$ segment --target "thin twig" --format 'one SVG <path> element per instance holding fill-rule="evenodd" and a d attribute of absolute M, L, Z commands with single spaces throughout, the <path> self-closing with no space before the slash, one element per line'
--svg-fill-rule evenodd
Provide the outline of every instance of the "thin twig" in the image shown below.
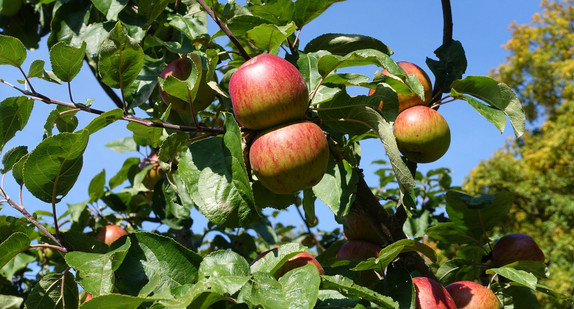
<path fill-rule="evenodd" d="M 453 25 L 452 12 L 451 7 L 450 0 L 441 0 L 443 16 L 443 44 L 450 43 L 453 39 Z"/>

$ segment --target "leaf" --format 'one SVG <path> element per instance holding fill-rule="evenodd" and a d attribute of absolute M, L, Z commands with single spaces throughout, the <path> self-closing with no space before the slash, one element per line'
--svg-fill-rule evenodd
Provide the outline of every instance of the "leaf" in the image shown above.
<path fill-rule="evenodd" d="M 24 300 L 23 298 L 17 296 L 7 295 L 0 295 L 0 303 L 2 303 L 4 307 L 4 309 L 17 309 L 21 308 L 21 306 Z"/>
<path fill-rule="evenodd" d="M 136 79 L 125 91 L 126 101 L 128 104 L 128 108 L 134 108 L 148 102 L 153 92 L 157 87 L 158 81 L 157 77 L 160 76 L 161 72 L 164 67 L 163 59 L 155 59 L 145 54 L 143 67 Z"/>
<path fill-rule="evenodd" d="M 86 44 L 84 41 L 79 49 L 71 46 L 70 46 L 64 42 L 59 42 L 50 48 L 50 60 L 53 72 L 61 81 L 70 82 L 80 71 L 82 66 L 86 48 Z"/>
<path fill-rule="evenodd" d="M 117 279 L 126 289 L 129 294 L 137 295 L 142 289 L 156 277 L 157 283 L 156 289 L 166 286 L 172 288 L 197 282 L 198 278 L 198 269 L 202 260 L 202 257 L 186 248 L 171 238 L 147 232 L 137 232 L 128 235 L 131 245 L 128 252 L 121 265 L 116 271 Z"/>
<path fill-rule="evenodd" d="M 330 6 L 334 3 L 345 1 L 343 0 L 316 0 L 312 1 L 304 0 L 296 0 L 294 6 L 293 19 L 296 24 L 298 29 L 300 29 L 321 14 Z"/>
<path fill-rule="evenodd" d="M 122 24 L 119 21 L 110 32 L 108 38 L 102 42 L 99 54 L 98 70 L 103 82 L 113 88 L 125 89 L 136 80 L 143 66 L 144 54 L 142 49 L 136 41 L 131 38 L 124 32 Z"/>
<path fill-rule="evenodd" d="M 304 53 L 319 52 L 317 51 L 324 50 L 329 52 L 332 54 L 342 56 L 357 50 L 364 49 L 374 49 L 389 55 L 393 53 L 391 49 L 379 40 L 369 36 L 357 34 L 326 33 L 328 34 L 323 34 L 311 40 L 304 48 Z"/>
<path fill-rule="evenodd" d="M 32 111 L 34 101 L 24 96 L 18 97 L 9 97 L 0 102 L 0 150 L 1 152 L 6 143 L 14 137 L 17 131 L 21 131 L 26 126 Z"/>
<path fill-rule="evenodd" d="M 436 259 L 436 254 L 433 249 L 424 244 L 412 239 L 402 239 L 391 244 L 382 249 L 379 253 L 379 256 L 375 258 L 370 258 L 365 261 L 361 262 L 351 270 L 360 271 L 372 269 L 383 271 L 400 253 L 412 251 L 417 251 L 422 253 L 435 263 Z"/>
<path fill-rule="evenodd" d="M 226 114 L 225 119 L 226 131 L 223 137 L 217 137 L 200 140 L 190 145 L 187 151 L 180 158 L 177 174 L 184 180 L 187 191 L 200 211 L 213 223 L 233 227 L 245 226 L 256 220 L 259 216 L 255 207 L 254 199 L 243 158 L 240 132 L 237 123 L 230 114 Z"/>
<path fill-rule="evenodd" d="M 150 299 L 128 295 L 118 294 L 109 294 L 93 298 L 80 306 L 81 309 L 99 309 L 103 308 L 110 309 L 137 309 L 142 304 L 150 301 Z"/>
<path fill-rule="evenodd" d="M 75 133 L 61 133 L 44 139 L 29 155 L 24 166 L 24 182 L 28 190 L 36 197 L 44 202 L 51 203 L 60 201 L 74 185 L 80 173 L 83 163 L 83 154 L 88 142 L 88 131 L 83 130 Z"/>
<path fill-rule="evenodd" d="M 287 38 L 293 34 L 296 28 L 295 24 L 292 22 L 284 26 L 279 26 L 271 24 L 265 24 L 256 26 L 246 32 L 249 41 L 259 49 L 267 51 L 270 53 L 275 54 L 278 52 L 280 46 Z"/>
<path fill-rule="evenodd" d="M 124 8 L 127 4 L 129 0 L 92 0 L 92 2 L 97 9 L 105 15 L 107 20 L 111 21 L 112 20 L 118 20 L 118 15 Z"/>
<path fill-rule="evenodd" d="M 3 241 L 0 245 L 0 268 L 4 267 L 6 264 L 20 253 L 28 248 L 31 242 L 30 238 L 25 234 L 20 232 L 16 232 L 11 235 Z"/>
<path fill-rule="evenodd" d="M 132 137 L 127 137 L 115 140 L 109 142 L 104 146 L 118 153 L 125 153 L 130 152 L 137 151 L 137 145 Z"/>
<path fill-rule="evenodd" d="M 434 74 L 436 87 L 444 93 L 450 92 L 450 88 L 453 81 L 461 79 L 467 68 L 467 61 L 464 49 L 459 41 L 452 40 L 442 45 L 434 51 L 439 60 L 435 60 L 428 58 L 426 59 L 426 63 Z"/>
<path fill-rule="evenodd" d="M 163 132 L 163 128 L 148 126 L 133 122 L 127 124 L 126 128 L 132 132 L 134 136 L 133 138 L 137 145 L 146 146 L 150 146 L 156 149 L 161 143 L 161 139 Z"/>
<path fill-rule="evenodd" d="M 451 86 L 453 90 L 451 94 L 453 97 L 467 100 L 467 96 L 462 96 L 459 94 L 467 94 L 477 98 L 502 111 L 509 119 L 513 127 L 515 135 L 521 137 L 525 130 L 525 114 L 521 104 L 516 95 L 506 84 L 500 83 L 490 77 L 478 76 L 470 76 L 460 80 L 454 81 Z"/>
<path fill-rule="evenodd" d="M 90 196 L 88 203 L 92 203 L 95 202 L 101 198 L 104 194 L 104 189 L 106 180 L 105 177 L 105 169 L 101 169 L 103 170 L 91 180 L 89 185 L 88 188 L 89 198 Z"/>
<path fill-rule="evenodd" d="M 24 306 L 24 308 L 60 308 L 73 309 L 78 308 L 79 296 L 77 285 L 71 272 L 65 272 L 65 275 L 52 273 L 45 275 L 34 285 L 26 299 Z"/>
<path fill-rule="evenodd" d="M 261 5 L 255 5 L 247 7 L 251 13 L 256 16 L 265 20 L 268 22 L 277 24 L 284 25 L 288 23 L 292 20 L 293 16 L 294 8 L 294 4 L 292 0 L 278 0 L 265 3 Z M 241 15 L 237 17 L 246 16 L 251 16 L 249 15 Z"/>
<path fill-rule="evenodd" d="M 288 272 L 279 279 L 279 283 L 281 284 L 284 298 L 289 308 L 313 308 L 317 300 L 319 288 L 321 280 L 316 266 L 310 263 L 301 267 L 295 268 Z"/>
<path fill-rule="evenodd" d="M 4 174 L 10 171 L 17 162 L 28 153 L 27 146 L 17 146 L 5 152 L 5 153 L 2 158 L 2 163 L 3 167 L 4 168 L 0 169 L 0 173 Z"/>
<path fill-rule="evenodd" d="M 95 133 L 118 120 L 123 117 L 123 111 L 118 108 L 107 111 L 93 119 L 84 129 L 88 130 L 90 134 Z"/>
<path fill-rule="evenodd" d="M 73 110 L 72 108 L 59 105 L 55 109 L 51 111 L 44 125 L 45 136 L 53 136 L 53 128 L 56 126 L 59 132 L 72 132 L 76 129 L 78 124 L 78 120 L 76 116 L 77 110 Z"/>
<path fill-rule="evenodd" d="M 360 298 L 371 302 L 383 308 L 399 308 L 398 303 L 391 298 L 378 293 L 368 288 L 356 284 L 350 279 L 340 275 L 330 276 L 321 276 L 321 289 L 327 289 L 336 290 L 346 296 L 353 298 Z"/>
<path fill-rule="evenodd" d="M 173 14 L 168 19 L 169 25 L 180 31 L 191 40 L 194 40 L 203 35 L 207 33 L 207 19 L 205 14 L 197 14 L 187 15 Z"/>
<path fill-rule="evenodd" d="M 528 272 L 521 270 L 516 269 L 511 267 L 504 266 L 499 268 L 491 268 L 485 271 L 488 274 L 497 274 L 519 284 L 534 290 L 536 289 L 537 279 L 534 275 Z"/>
<path fill-rule="evenodd" d="M 26 48 L 19 39 L 13 37 L 0 34 L 0 65 L 10 65 L 16 67 L 20 67 L 23 63 L 27 55 Z"/>
<path fill-rule="evenodd" d="M 289 243 L 276 248 L 275 248 L 270 251 L 262 257 L 252 263 L 251 268 L 251 273 L 262 272 L 269 273 L 273 275 L 286 261 L 297 254 L 304 252 L 304 247 L 297 243 Z"/>
<path fill-rule="evenodd" d="M 103 254 L 87 252 L 73 251 L 65 255 L 65 259 L 68 265 L 76 270 L 77 281 L 83 288 L 87 292 L 95 296 L 111 293 L 114 288 L 115 276 L 114 272 L 120 267 L 127 254 L 131 244 L 128 238 L 121 246 L 107 253 Z"/>
<path fill-rule="evenodd" d="M 202 280 L 210 279 L 210 286 L 214 287 L 220 295 L 235 294 L 250 278 L 250 272 L 249 263 L 240 255 L 232 251 L 222 250 L 218 250 L 206 256 L 200 265 L 198 277 Z"/>
<path fill-rule="evenodd" d="M 409 271 L 403 268 L 393 267 L 388 270 L 383 282 L 384 293 L 383 294 L 390 297 L 399 303 L 400 308 L 416 309 L 416 291 Z"/>
<path fill-rule="evenodd" d="M 355 170 L 348 162 L 344 160 L 337 162 L 330 160 L 325 174 L 320 182 L 312 188 L 314 194 L 318 198 L 330 208 L 337 218 L 341 218 L 346 215 L 355 199 L 356 191 L 358 180 L 358 176 Z"/>
<path fill-rule="evenodd" d="M 262 272 L 253 273 L 253 278 L 244 287 L 238 295 L 238 301 L 247 303 L 254 308 L 259 307 L 271 309 L 281 309 L 288 308 L 289 304 L 286 302 L 279 283 L 271 274 Z"/>

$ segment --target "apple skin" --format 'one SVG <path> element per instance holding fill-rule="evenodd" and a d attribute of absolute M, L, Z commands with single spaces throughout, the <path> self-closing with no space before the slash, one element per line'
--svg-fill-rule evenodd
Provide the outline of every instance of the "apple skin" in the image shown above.
<path fill-rule="evenodd" d="M 289 271 L 296 268 L 304 266 L 310 263 L 315 265 L 320 275 L 324 275 L 325 274 L 324 270 L 319 262 L 310 254 L 306 252 L 302 252 L 294 256 L 284 263 L 275 273 L 275 277 L 278 278 L 282 276 Z"/>
<path fill-rule="evenodd" d="M 499 301 L 492 291 L 484 286 L 478 283 L 470 281 L 460 281 L 449 284 L 446 288 L 456 304 L 458 309 L 497 309 L 501 308 Z"/>
<path fill-rule="evenodd" d="M 169 76 L 173 76 L 181 80 L 185 80 L 191 75 L 192 65 L 189 59 L 185 58 L 180 58 L 169 63 L 162 71 L 160 75 L 161 79 L 165 79 Z M 203 70 L 201 79 L 195 99 L 193 101 L 193 111 L 196 113 L 204 109 L 211 104 L 215 97 L 215 92 L 205 81 L 204 74 L 206 74 L 208 70 Z M 189 102 L 183 100 L 174 96 L 170 95 L 166 92 L 162 90 L 161 85 L 159 88 L 160 95 L 162 99 L 167 105 L 172 104 L 172 109 L 182 114 L 191 114 L 192 112 Z"/>
<path fill-rule="evenodd" d="M 303 77 L 296 67 L 283 58 L 270 54 L 261 54 L 242 64 L 238 70 L 231 75 L 229 86 L 229 91 L 236 119 L 244 127 L 249 129 L 260 130 L 284 123 L 303 119 L 309 104 L 309 97 L 307 85 Z"/>
<path fill-rule="evenodd" d="M 442 115 L 435 110 L 425 106 L 415 106 L 405 110 L 399 114 L 395 121 L 393 131 L 397 141 L 398 147 L 402 154 L 411 161 L 419 163 L 427 163 L 435 161 L 442 157 L 449 148 L 451 139 L 450 130 L 448 124 Z"/>
<path fill-rule="evenodd" d="M 155 184 L 163 178 L 164 173 L 159 164 L 158 154 L 154 153 L 144 159 L 140 164 L 140 169 L 142 169 L 149 165 L 154 165 L 147 173 L 145 177 L 146 186 L 149 190 L 153 190 Z"/>
<path fill-rule="evenodd" d="M 540 248 L 536 243 L 529 235 L 517 233 L 508 234 L 500 238 L 495 244 L 492 250 L 492 259 L 495 265 L 499 267 L 518 261 L 524 260 L 544 262 L 545 258 L 544 254 Z"/>
<path fill-rule="evenodd" d="M 16 15 L 20 10 L 23 4 L 23 0 L 0 0 L 0 15 L 6 16 L 9 17 Z"/>
<path fill-rule="evenodd" d="M 403 61 L 397 62 L 397 64 L 408 74 L 414 74 L 420 82 L 423 87 L 424 91 L 425 100 L 424 101 L 418 96 L 414 94 L 397 94 L 399 102 L 399 107 L 398 109 L 399 113 L 410 107 L 420 105 L 428 105 L 432 98 L 432 85 L 429 77 L 425 71 L 414 63 Z M 383 70 L 382 73 L 386 75 L 394 78 L 399 79 L 399 78 L 391 74 L 386 70 Z M 376 91 L 372 88 L 369 92 L 369 95 L 371 95 Z M 378 109 L 381 110 L 382 108 L 383 102 L 381 101 Z"/>
<path fill-rule="evenodd" d="M 120 227 L 115 225 L 107 225 L 101 229 L 100 230 L 96 235 L 96 239 L 103 242 L 108 245 L 112 244 L 115 241 L 119 238 L 124 235 L 128 235 L 126 231 Z"/>
<path fill-rule="evenodd" d="M 458 309 L 452 297 L 444 287 L 434 280 L 426 277 L 414 277 L 412 279 L 416 292 L 416 309 Z"/>
<path fill-rule="evenodd" d="M 383 244 L 384 240 L 379 234 L 374 232 L 375 229 L 367 218 L 358 214 L 353 212 L 349 212 L 347 216 L 344 217 L 344 223 L 343 232 L 347 239 L 352 240 L 364 240 L 372 242 L 376 244 Z"/>
<path fill-rule="evenodd" d="M 359 259 L 364 260 L 373 257 L 378 257 L 379 253 L 382 248 L 378 245 L 371 242 L 366 241 L 362 240 L 350 240 L 341 246 L 336 254 L 336 258 L 343 259 Z M 379 280 L 379 277 L 374 270 L 364 270 L 366 271 L 361 271 L 359 276 L 354 279 L 354 283 L 367 287 L 371 286 Z"/>
<path fill-rule="evenodd" d="M 281 194 L 290 194 L 316 185 L 322 178 L 325 173 L 329 159 L 329 147 L 325 136 L 321 128 L 313 122 L 301 122 L 286 124 L 262 132 L 254 139 L 249 151 L 249 160 L 254 173 L 264 186 L 274 193 Z"/>

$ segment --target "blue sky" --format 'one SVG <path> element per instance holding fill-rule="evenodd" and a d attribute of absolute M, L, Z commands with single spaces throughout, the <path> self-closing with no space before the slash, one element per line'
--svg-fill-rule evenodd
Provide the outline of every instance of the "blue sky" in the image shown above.
<path fill-rule="evenodd" d="M 425 62 L 426 57 L 435 58 L 433 52 L 442 42 L 442 14 L 440 1 L 405 0 L 401 1 L 379 0 L 351 0 L 344 2 L 336 3 L 321 16 L 304 27 L 300 38 L 302 47 L 313 38 L 324 33 L 340 33 L 369 35 L 382 41 L 394 50 L 394 61 L 410 61 L 422 67 L 433 77 Z M 468 66 L 466 75 L 487 75 L 490 70 L 504 61 L 508 54 L 501 46 L 512 37 L 508 27 L 512 21 L 521 24 L 528 23 L 534 13 L 540 10 L 538 0 L 494 0 L 478 1 L 458 0 L 452 2 L 454 30 L 453 39 L 461 41 L 466 51 Z M 421 171 L 442 167 L 453 169 L 453 183 L 459 185 L 472 168 L 482 160 L 488 159 L 494 151 L 502 147 L 507 139 L 513 137 L 512 129 L 509 123 L 503 135 L 463 101 L 456 101 L 443 106 L 440 110 L 450 125 L 452 137 L 451 146 L 446 155 L 436 162 L 418 166 Z M 65 203 L 76 203 L 88 199 L 88 182 L 104 168 L 108 179 L 117 172 L 127 157 L 143 157 L 139 153 L 117 154 L 103 146 L 110 141 L 129 136 L 125 122 L 117 122 L 92 136 L 85 154 L 84 167 L 77 184 L 59 206 L 59 215 L 65 211 Z M 78 103 L 94 97 L 94 107 L 105 110 L 116 107 L 107 98 L 95 81 L 88 68 L 84 67 L 72 84 L 75 99 Z M 4 151 L 19 145 L 28 145 L 30 150 L 41 141 L 43 125 L 47 114 L 55 107 L 36 102 L 28 127 L 4 147 Z M 377 139 L 362 143 L 362 165 L 368 182 L 372 187 L 378 184 L 373 172 L 379 167 L 369 164 L 374 160 L 387 159 L 382 145 Z M 35 90 L 52 97 L 67 100 L 67 87 L 34 81 Z M 327 229 L 334 223 L 329 210 L 323 205 L 318 205 L 317 210 L 320 221 L 319 227 Z M 49 210 L 50 206 L 23 192 L 24 205 L 31 210 L 41 209 Z M 40 58 L 49 63 L 45 41 L 39 50 L 29 53 L 24 68 L 28 68 L 31 61 Z M 12 83 L 21 77 L 16 69 L 6 66 L 0 66 L 0 77 Z M 5 187 L 12 198 L 18 197 L 18 188 L 9 174 L 5 181 Z M 0 100 L 8 96 L 17 96 L 17 92 L 4 85 L 0 85 Z M 373 76 L 376 68 L 372 67 L 351 68 L 353 72 Z M 93 115 L 79 115 L 81 127 L 93 119 Z M 10 207 L 4 206 L 2 214 L 18 215 Z M 366 89 L 351 89 L 351 93 L 355 95 L 368 93 Z M 194 213 L 194 218 L 200 225 L 206 221 L 200 214 Z M 212 34 L 216 29 L 211 22 L 209 30 Z M 294 218 L 289 215 L 286 220 Z"/>

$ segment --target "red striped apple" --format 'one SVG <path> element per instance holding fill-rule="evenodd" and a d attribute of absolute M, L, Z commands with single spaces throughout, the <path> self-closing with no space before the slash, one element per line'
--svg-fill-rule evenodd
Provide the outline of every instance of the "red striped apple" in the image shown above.
<path fill-rule="evenodd" d="M 444 287 L 434 280 L 426 277 L 416 277 L 411 279 L 415 287 L 416 295 L 416 309 L 458 309 L 452 297 Z"/>
<path fill-rule="evenodd" d="M 428 105 L 432 98 L 432 85 L 429 77 L 424 70 L 415 64 L 408 62 L 401 61 L 396 63 L 408 74 L 414 74 L 417 78 L 423 87 L 424 91 L 424 102 L 417 94 L 402 94 L 404 93 L 397 94 L 399 102 L 399 112 L 400 112 L 410 107 L 418 105 Z M 382 73 L 386 75 L 394 78 L 399 79 L 399 78 L 391 74 L 386 70 L 383 70 Z M 373 94 L 376 90 L 372 89 L 369 91 L 369 95 Z M 379 110 L 382 109 L 383 102 L 381 101 L 379 106 Z"/>
<path fill-rule="evenodd" d="M 326 170 L 329 158 L 329 147 L 325 136 L 321 128 L 314 123 L 305 121 L 281 125 L 277 127 L 263 131 L 254 139 L 249 151 L 249 160 L 254 174 L 261 183 L 272 192 L 279 194 L 290 194 L 316 185 L 322 178 Z"/>
<path fill-rule="evenodd" d="M 509 234 L 502 237 L 496 242 L 492 250 L 492 259 L 495 265 L 498 267 L 518 261 L 524 260 L 544 262 L 545 258 L 543 253 L 534 240 L 529 235 L 517 233 Z"/>
<path fill-rule="evenodd" d="M 262 54 L 245 62 L 237 71 L 232 74 L 229 85 L 229 91 L 236 119 L 245 128 L 257 130 L 269 128 L 289 121 L 302 120 L 308 107 L 309 94 L 306 82 L 296 67 L 283 58 L 269 54 Z"/>
<path fill-rule="evenodd" d="M 448 124 L 442 115 L 435 110 L 425 106 L 414 106 L 400 113 L 396 119 L 394 125 L 394 132 L 400 152 L 408 159 L 414 162 L 421 163 L 429 163 L 437 160 L 445 154 L 449 147 L 451 138 Z"/>
<path fill-rule="evenodd" d="M 456 304 L 458 309 L 497 309 L 501 308 L 498 299 L 491 290 L 478 283 L 470 281 L 458 281 L 446 286 L 446 288 Z"/>

